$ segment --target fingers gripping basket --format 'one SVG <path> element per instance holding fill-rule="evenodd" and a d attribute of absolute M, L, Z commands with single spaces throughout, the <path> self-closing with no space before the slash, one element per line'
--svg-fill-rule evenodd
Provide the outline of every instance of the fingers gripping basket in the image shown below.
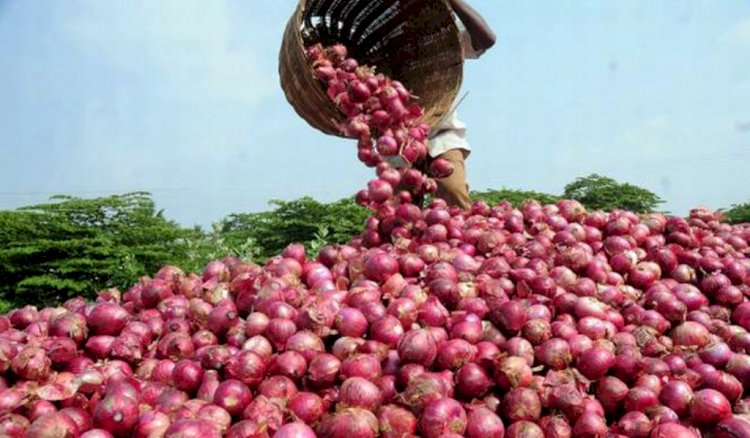
<path fill-rule="evenodd" d="M 343 121 L 344 117 L 329 100 L 321 83 L 314 77 L 305 55 L 305 47 L 318 42 L 328 45 L 339 42 L 347 46 L 351 55 L 361 64 L 375 66 L 378 71 L 402 82 L 419 100 L 425 111 L 425 122 L 432 124 L 437 122 L 451 109 L 462 82 L 463 60 L 458 30 L 449 7 L 444 0 L 301 0 L 296 11 L 288 22 L 281 47 L 279 72 L 282 87 L 288 100 L 299 115 L 315 128 L 328 134 L 341 136 L 334 121 Z"/>

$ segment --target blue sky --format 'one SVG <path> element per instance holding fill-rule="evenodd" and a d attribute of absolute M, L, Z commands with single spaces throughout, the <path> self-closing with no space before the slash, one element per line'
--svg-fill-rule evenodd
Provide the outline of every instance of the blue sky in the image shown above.
<path fill-rule="evenodd" d="M 328 201 L 351 195 L 373 175 L 356 160 L 353 143 L 318 133 L 297 117 L 278 86 L 277 57 L 283 29 L 297 2 L 277 0 L 68 0 L 61 2 L 34 0 L 0 0 L 0 210 L 41 202 L 57 192 L 87 197 L 139 190 L 151 191 L 168 216 L 186 224 L 206 225 L 232 212 L 264 210 L 271 198 L 293 199 L 307 194 Z M 715 208 L 750 200 L 750 2 L 735 0 L 528 1 L 474 0 L 473 5 L 483 13 L 500 38 L 497 46 L 480 60 L 467 63 L 464 90 L 470 93 L 460 108 L 474 151 L 468 162 L 470 185 L 476 189 L 512 187 L 559 193 L 573 178 L 596 172 L 647 187 L 668 200 L 667 209 L 680 214 L 699 204 Z"/>

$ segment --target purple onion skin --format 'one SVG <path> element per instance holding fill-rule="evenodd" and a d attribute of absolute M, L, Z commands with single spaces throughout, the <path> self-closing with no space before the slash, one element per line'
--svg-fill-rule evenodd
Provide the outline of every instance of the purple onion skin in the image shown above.
<path fill-rule="evenodd" d="M 722 421 L 716 426 L 714 438 L 738 438 L 750 436 L 750 421 L 745 417 L 735 415 L 732 417 Z"/>
<path fill-rule="evenodd" d="M 280 427 L 273 436 L 273 438 L 316 438 L 315 432 L 308 426 L 303 423 L 294 422 L 286 424 Z"/>

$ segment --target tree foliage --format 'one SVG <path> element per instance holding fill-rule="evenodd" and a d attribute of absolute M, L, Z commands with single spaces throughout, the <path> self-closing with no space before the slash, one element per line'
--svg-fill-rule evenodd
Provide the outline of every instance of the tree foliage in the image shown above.
<path fill-rule="evenodd" d="M 543 204 L 549 204 L 557 202 L 559 198 L 558 196 L 541 192 L 520 190 L 503 188 L 499 190 L 471 191 L 470 196 L 473 201 L 482 200 L 490 205 L 495 205 L 503 201 L 507 201 L 516 207 L 529 200 L 537 200 Z"/>
<path fill-rule="evenodd" d="M 262 260 L 278 254 L 290 243 L 303 243 L 312 253 L 326 243 L 346 243 L 361 232 L 369 212 L 355 203 L 353 199 L 345 199 L 330 203 L 322 203 L 310 197 L 305 197 L 292 201 L 273 200 L 270 204 L 276 208 L 267 212 L 232 214 L 220 224 L 218 231 L 230 245 L 236 246 L 249 241 L 254 242 L 257 247 L 256 257 Z"/>
<path fill-rule="evenodd" d="M 621 183 L 611 178 L 595 174 L 585 177 L 579 178 L 565 186 L 564 192 L 562 196 L 564 198 L 577 200 L 589 209 L 596 210 L 603 210 L 624 209 L 640 213 L 654 212 L 664 201 L 655 194 L 646 189 L 627 183 Z"/>
<path fill-rule="evenodd" d="M 161 211 L 156 211 L 154 203 L 147 193 L 138 192 L 102 198 L 82 199 L 66 196 L 54 196 L 49 203 L 26 207 L 13 211 L 0 211 L 0 296 L 10 303 L 53 303 L 77 295 L 91 296 L 98 290 L 105 287 L 126 287 L 136 281 L 139 276 L 155 272 L 161 265 L 177 263 L 185 245 L 185 231 L 177 224 L 164 218 Z"/>
<path fill-rule="evenodd" d="M 723 211 L 722 212 L 727 222 L 733 224 L 746 223 L 750 223 L 750 202 L 746 202 L 748 203 L 736 204 L 731 206 L 730 208 Z"/>

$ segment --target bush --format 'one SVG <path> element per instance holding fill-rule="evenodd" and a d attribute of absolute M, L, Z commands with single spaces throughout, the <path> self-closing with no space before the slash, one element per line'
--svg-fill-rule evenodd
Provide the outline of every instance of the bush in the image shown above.
<path fill-rule="evenodd" d="M 503 188 L 499 190 L 473 191 L 470 194 L 472 201 L 482 200 L 492 206 L 506 200 L 516 207 L 520 206 L 524 202 L 530 200 L 537 200 L 543 204 L 552 204 L 559 200 L 558 196 L 540 192 L 519 190 L 513 189 Z"/>
<path fill-rule="evenodd" d="M 364 222 L 369 215 L 367 210 L 357 205 L 353 199 L 345 199 L 330 203 L 322 203 L 309 197 L 305 197 L 292 201 L 272 200 L 271 204 L 276 208 L 269 212 L 233 214 L 218 225 L 217 231 L 230 246 L 238 246 L 249 241 L 254 243 L 257 250 L 254 255 L 258 262 L 279 254 L 289 243 L 303 243 L 312 254 L 323 245 L 330 243 L 345 243 L 363 231 Z"/>
<path fill-rule="evenodd" d="M 623 209 L 641 213 L 648 213 L 656 210 L 664 201 L 655 194 L 643 188 L 627 183 L 621 183 L 613 179 L 595 174 L 580 178 L 565 186 L 563 198 L 579 200 L 588 210 L 606 210 Z"/>
<path fill-rule="evenodd" d="M 15 305 L 30 303 L 53 304 L 78 295 L 93 297 L 96 291 L 108 287 L 125 288 L 135 283 L 141 275 L 153 273 L 165 264 L 181 264 L 179 255 L 185 252 L 185 231 L 175 223 L 164 218 L 161 211 L 157 211 L 149 194 L 139 192 L 96 199 L 82 199 L 66 196 L 54 196 L 49 203 L 26 207 L 13 211 L 0 211 L 0 299 Z"/>
<path fill-rule="evenodd" d="M 731 224 L 750 223 L 750 202 L 746 203 L 732 205 L 729 209 L 721 211 L 726 221 Z"/>

